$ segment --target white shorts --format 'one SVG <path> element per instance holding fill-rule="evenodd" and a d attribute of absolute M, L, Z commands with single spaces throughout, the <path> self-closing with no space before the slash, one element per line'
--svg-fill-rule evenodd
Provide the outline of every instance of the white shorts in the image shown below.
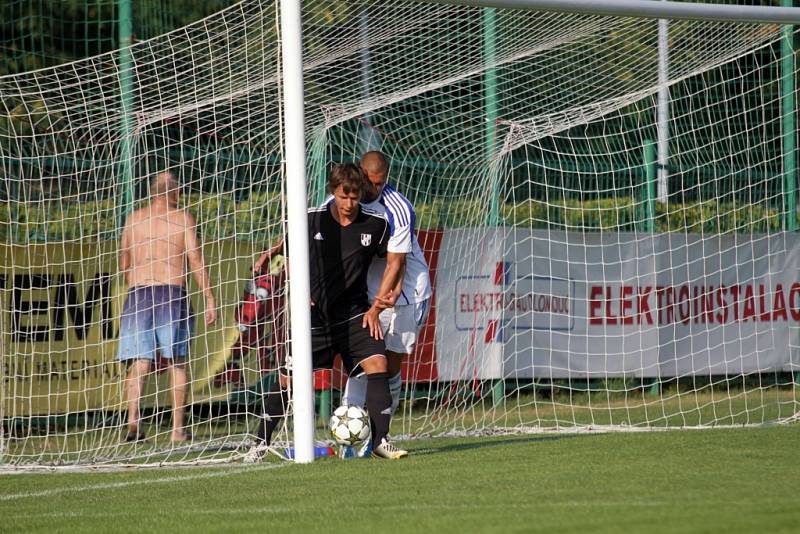
<path fill-rule="evenodd" d="M 384 335 L 384 340 L 387 351 L 405 354 L 413 353 L 420 330 L 427 318 L 429 310 L 430 298 L 418 303 L 397 306 L 385 310 L 379 315 Z"/>

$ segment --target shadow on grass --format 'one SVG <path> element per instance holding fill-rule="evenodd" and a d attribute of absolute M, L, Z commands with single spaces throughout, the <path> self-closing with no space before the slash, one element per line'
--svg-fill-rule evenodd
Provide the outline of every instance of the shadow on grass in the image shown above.
<path fill-rule="evenodd" d="M 414 455 L 429 454 L 463 451 L 478 449 L 483 449 L 493 447 L 505 447 L 509 445 L 520 444 L 529 444 L 563 440 L 567 439 L 596 437 L 601 434 L 566 434 L 562 435 L 555 435 L 539 436 L 535 435 L 504 437 L 496 437 L 483 441 L 476 441 L 468 443 L 463 443 L 443 444 L 439 446 L 423 447 L 418 448 L 410 447 L 409 452 Z"/>

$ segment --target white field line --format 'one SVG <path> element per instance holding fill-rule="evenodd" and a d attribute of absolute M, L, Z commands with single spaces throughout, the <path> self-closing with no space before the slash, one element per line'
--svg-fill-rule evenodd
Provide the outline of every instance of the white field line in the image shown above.
<path fill-rule="evenodd" d="M 131 486 L 150 484 L 165 483 L 222 477 L 276 468 L 291 464 L 285 463 L 279 464 L 264 464 L 225 470 L 216 470 L 212 472 L 208 472 L 157 478 L 149 478 L 127 481 L 93 484 L 84 486 L 55 488 L 46 490 L 16 493 L 5 495 L 0 495 L 0 502 L 30 498 L 45 497 L 65 493 L 72 493 L 123 488 Z"/>

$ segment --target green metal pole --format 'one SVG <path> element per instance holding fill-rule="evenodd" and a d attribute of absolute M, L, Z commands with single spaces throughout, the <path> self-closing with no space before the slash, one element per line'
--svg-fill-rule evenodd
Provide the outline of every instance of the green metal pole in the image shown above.
<path fill-rule="evenodd" d="M 781 42 L 781 91 L 783 158 L 784 196 L 784 231 L 797 231 L 796 176 L 796 126 L 794 92 L 795 88 L 795 65 L 793 43 L 793 26 L 789 25 L 783 27 L 783 38 Z M 782 0 L 783 7 L 793 7 L 793 0 Z"/>
<path fill-rule="evenodd" d="M 656 232 L 655 216 L 656 212 L 655 207 L 657 195 L 658 177 L 658 154 L 657 145 L 653 140 L 645 139 L 643 145 L 643 168 L 642 177 L 644 189 L 643 195 L 644 211 L 644 230 L 652 235 Z M 654 395 L 658 395 L 660 391 L 660 381 L 657 377 L 650 385 L 650 394 Z"/>
<path fill-rule="evenodd" d="M 118 223 L 118 233 L 121 233 L 128 215 L 133 209 L 133 163 L 132 146 L 133 124 L 132 114 L 133 108 L 133 75 L 132 71 L 133 59 L 130 47 L 132 43 L 132 11 L 131 0 L 118 0 L 118 7 L 119 19 L 118 23 L 120 98 L 121 117 L 119 174 Z"/>
<path fill-rule="evenodd" d="M 484 62 L 487 67 L 484 77 L 484 95 L 486 130 L 485 143 L 485 156 L 487 167 L 491 168 L 491 163 L 495 153 L 496 142 L 497 102 L 497 75 L 496 70 L 493 66 L 496 61 L 496 9 L 486 7 L 483 11 L 484 31 Z M 492 176 L 492 194 L 490 198 L 489 226 L 498 226 L 500 222 L 499 209 L 499 176 Z"/>
<path fill-rule="evenodd" d="M 793 25 L 785 25 L 782 30 L 781 51 L 781 104 L 782 126 L 783 179 L 784 199 L 784 230 L 788 232 L 795 232 L 797 228 L 796 165 L 796 125 L 794 92 L 795 88 L 795 64 L 793 40 Z M 782 6 L 787 7 L 793 7 L 793 0 L 782 0 Z M 800 384 L 800 372 L 795 372 L 794 377 L 795 386 Z"/>
<path fill-rule="evenodd" d="M 655 210 L 657 179 L 657 151 L 656 144 L 651 140 L 645 140 L 643 157 L 644 161 L 644 200 L 644 227 L 646 232 L 655 233 L 656 228 L 655 221 Z"/>
<path fill-rule="evenodd" d="M 320 392 L 319 401 L 320 399 L 320 407 L 319 412 L 321 421 L 325 424 L 330 420 L 331 414 L 332 392 L 330 387 L 327 387 Z"/>
<path fill-rule="evenodd" d="M 488 169 L 495 168 L 492 164 L 495 154 L 497 131 L 497 74 L 495 66 L 496 60 L 496 11 L 493 7 L 483 9 L 484 47 L 484 63 L 487 67 L 484 77 L 484 97 L 486 130 L 485 135 L 485 161 Z M 488 226 L 497 227 L 500 223 L 500 188 L 498 172 L 490 172 L 492 187 L 488 217 Z M 505 395 L 505 386 L 504 381 L 501 377 L 492 383 L 492 400 L 494 407 L 503 403 Z"/>

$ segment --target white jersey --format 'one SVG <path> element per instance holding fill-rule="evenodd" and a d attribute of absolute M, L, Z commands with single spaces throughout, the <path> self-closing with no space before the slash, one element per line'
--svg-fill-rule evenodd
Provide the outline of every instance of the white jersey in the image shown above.
<path fill-rule="evenodd" d="M 400 295 L 396 302 L 396 306 L 419 303 L 431 297 L 432 293 L 428 266 L 418 242 L 415 231 L 416 215 L 410 201 L 388 184 L 386 184 L 380 197 L 371 203 L 362 203 L 365 208 L 385 215 L 389 223 L 390 235 L 386 251 L 406 254 L 405 273 Z M 370 266 L 367 279 L 369 298 L 373 302 L 382 279 L 386 265 L 386 259 L 375 257 Z M 324 204 L 332 202 L 333 198 L 329 197 Z"/>
<path fill-rule="evenodd" d="M 416 216 L 412 204 L 401 194 L 390 185 L 386 184 L 380 197 L 376 201 L 363 205 L 372 210 L 385 213 L 389 223 L 390 231 L 390 237 L 387 248 L 388 252 L 406 253 L 405 273 L 400 295 L 397 300 L 396 305 L 406 305 L 421 302 L 431 297 L 432 292 L 428 266 L 418 242 L 415 230 Z M 370 300 L 375 299 L 375 293 L 379 288 L 386 265 L 386 260 L 381 258 L 374 258 L 368 273 L 368 288 Z"/>

